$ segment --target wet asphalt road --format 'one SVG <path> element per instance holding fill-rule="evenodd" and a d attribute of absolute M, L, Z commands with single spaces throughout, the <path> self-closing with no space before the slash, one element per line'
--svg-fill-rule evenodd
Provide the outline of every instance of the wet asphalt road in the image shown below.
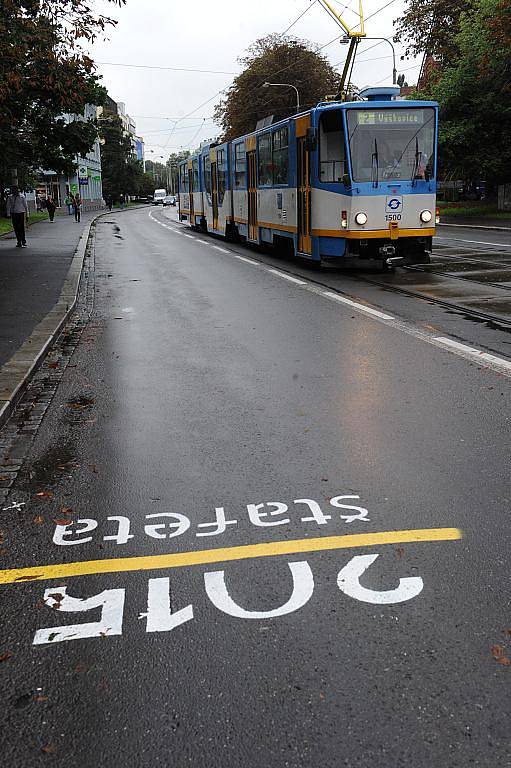
<path fill-rule="evenodd" d="M 30 449 L 9 501 L 26 502 L 24 508 L 2 511 L 3 568 L 134 557 L 288 541 L 291 554 L 193 565 L 178 568 L 63 577 L 50 581 L 3 585 L 0 677 L 3 706 L 0 736 L 2 763 L 10 768 L 38 766 L 162 766 L 291 768 L 451 768 L 511 766 L 510 712 L 511 632 L 509 560 L 510 379 L 389 326 L 222 251 L 223 242 L 162 228 L 143 210 L 103 217 L 97 228 L 94 312 Z M 349 549 L 303 552 L 309 539 L 349 534 L 461 528 L 463 539 L 368 545 Z M 89 530 L 53 541 L 56 525 L 86 519 Z M 94 624 L 69 630 L 68 642 L 59 642 L 67 625 Z M 225 531 L 213 524 L 225 511 Z"/>

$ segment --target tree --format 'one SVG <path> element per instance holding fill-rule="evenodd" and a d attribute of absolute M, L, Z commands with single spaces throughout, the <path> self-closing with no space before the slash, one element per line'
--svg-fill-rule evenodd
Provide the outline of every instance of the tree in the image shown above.
<path fill-rule="evenodd" d="M 491 186 L 511 179 L 511 144 L 509 136 L 511 121 L 511 6 L 507 0 L 477 0 L 476 13 L 472 9 L 461 16 L 459 33 L 456 38 L 458 57 L 456 61 L 442 71 L 437 83 L 432 86 L 431 94 L 440 101 L 441 113 L 440 152 L 444 169 L 464 178 L 485 178 Z"/>
<path fill-rule="evenodd" d="M 471 15 L 477 0 L 408 0 L 406 8 L 401 18 L 395 22 L 396 28 L 395 41 L 406 44 L 405 57 L 428 54 L 436 60 L 441 66 L 451 62 L 458 57 L 457 36 L 460 30 L 460 22 L 462 14 Z"/>
<path fill-rule="evenodd" d="M 238 59 L 245 67 L 242 73 L 235 78 L 225 97 L 215 108 L 215 120 L 223 127 L 223 140 L 229 140 L 254 130 L 258 120 L 272 114 L 280 120 L 296 112 L 296 95 L 294 89 L 285 87 L 265 89 L 261 87 L 264 81 L 290 83 L 299 90 L 301 108 L 308 109 L 327 96 L 337 91 L 339 78 L 325 57 L 316 52 L 309 43 L 274 34 L 257 40 L 249 47 L 244 57 Z"/>
<path fill-rule="evenodd" d="M 92 147 L 96 134 L 94 124 L 85 121 L 65 119 L 64 115 L 82 115 L 86 104 L 101 104 L 105 92 L 94 72 L 94 64 L 81 48 L 82 41 L 91 42 L 115 21 L 91 11 L 89 0 L 3 0 L 0 4 L 0 141 L 2 148 L 0 163 L 0 181 L 3 187 L 11 182 L 11 169 L 19 169 L 21 174 L 27 174 L 32 168 L 43 167 L 66 173 L 73 168 L 75 155 L 84 154 Z M 121 6 L 125 0 L 107 0 Z"/>
<path fill-rule="evenodd" d="M 122 122 L 118 116 L 112 115 L 100 119 L 99 124 L 101 147 L 102 176 L 103 192 L 105 198 L 119 199 L 121 195 L 134 195 L 141 194 L 140 190 L 142 185 L 144 175 L 142 163 L 134 157 L 130 137 L 124 133 Z"/>

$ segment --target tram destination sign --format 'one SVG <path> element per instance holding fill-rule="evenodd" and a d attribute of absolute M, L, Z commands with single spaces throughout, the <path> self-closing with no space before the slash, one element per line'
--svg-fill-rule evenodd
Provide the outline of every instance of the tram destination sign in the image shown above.
<path fill-rule="evenodd" d="M 388 125 L 424 124 L 424 110 L 420 109 L 387 109 L 383 110 L 357 110 L 358 125 Z"/>

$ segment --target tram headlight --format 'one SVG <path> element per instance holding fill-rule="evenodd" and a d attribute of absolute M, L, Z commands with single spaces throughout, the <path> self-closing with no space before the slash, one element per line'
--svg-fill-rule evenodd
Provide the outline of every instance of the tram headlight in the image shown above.
<path fill-rule="evenodd" d="M 426 209 L 421 212 L 420 217 L 420 218 L 423 223 L 427 223 L 431 222 L 432 218 L 432 213 L 431 211 Z"/>
<path fill-rule="evenodd" d="M 359 225 L 361 226 L 366 224 L 368 219 L 366 213 L 362 212 L 358 212 L 355 216 L 355 222 Z"/>

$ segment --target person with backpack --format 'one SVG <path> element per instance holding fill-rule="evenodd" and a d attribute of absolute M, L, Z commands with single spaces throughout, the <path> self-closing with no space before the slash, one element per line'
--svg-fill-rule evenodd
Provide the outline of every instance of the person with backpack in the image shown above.
<path fill-rule="evenodd" d="M 68 214 L 71 215 L 73 211 L 73 198 L 68 193 L 65 198 L 65 204 L 68 208 Z"/>

